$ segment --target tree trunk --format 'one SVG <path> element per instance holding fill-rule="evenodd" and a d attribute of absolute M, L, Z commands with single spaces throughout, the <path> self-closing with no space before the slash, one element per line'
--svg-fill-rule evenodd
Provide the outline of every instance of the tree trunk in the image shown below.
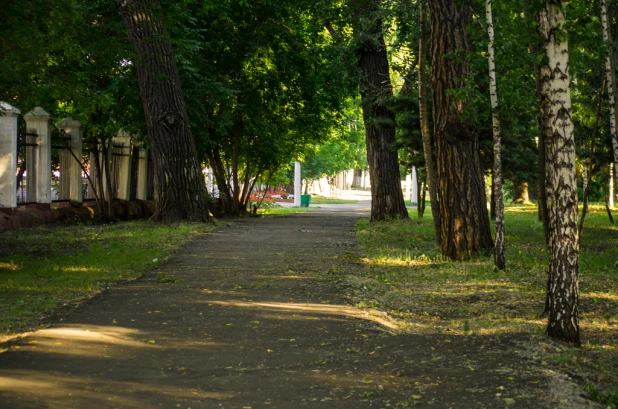
<path fill-rule="evenodd" d="M 231 188 L 228 183 L 228 179 L 226 175 L 225 166 L 221 158 L 220 152 L 218 147 L 211 149 L 208 153 L 209 162 L 214 174 L 219 192 L 219 205 L 222 212 L 224 214 L 230 215 L 232 213 L 231 202 L 231 197 L 232 195 Z"/>
<path fill-rule="evenodd" d="M 550 255 L 547 299 L 548 317 L 548 336 L 580 346 L 580 339 L 578 317 L 578 263 L 579 249 L 577 220 L 578 216 L 576 181 L 574 131 L 570 90 L 568 40 L 562 30 L 565 20 L 562 10 L 565 5 L 548 0 L 545 8 L 538 13 L 537 20 L 539 33 L 545 40 L 545 47 L 549 63 L 541 68 L 541 104 L 542 132 L 545 140 L 546 164 L 546 185 L 549 220 Z"/>
<path fill-rule="evenodd" d="M 201 172 L 194 140 L 191 135 L 179 78 L 169 37 L 162 23 L 159 0 L 118 0 L 129 35 L 129 40 L 136 50 L 136 58 L 133 62 L 136 66 L 148 132 L 154 171 L 155 189 L 155 210 L 153 218 L 158 221 L 171 222 L 181 220 L 203 221 L 209 219 L 207 206 L 205 182 Z"/>
<path fill-rule="evenodd" d="M 417 190 L 417 194 L 415 199 L 417 204 L 417 214 L 418 218 L 423 218 L 425 209 L 424 206 L 424 202 L 425 196 L 424 192 L 426 183 L 427 176 L 427 172 L 425 172 L 425 176 L 422 180 L 418 171 L 416 172 Z"/>
<path fill-rule="evenodd" d="M 452 92 L 461 90 L 466 84 L 469 66 L 468 55 L 461 53 L 472 50 L 472 43 L 465 30 L 468 25 L 472 24 L 472 12 L 470 8 L 452 0 L 435 0 L 430 2 L 432 37 L 431 62 L 431 80 L 433 100 L 434 134 L 436 145 L 436 154 L 441 232 L 441 247 L 444 255 L 456 260 L 462 260 L 469 254 L 490 250 L 493 246 L 487 209 L 484 176 L 481 168 L 478 136 L 475 123 L 465 115 L 464 108 L 471 102 L 469 97 L 458 98 L 462 93 Z"/>
<path fill-rule="evenodd" d="M 529 191 L 529 186 L 528 182 L 515 179 L 513 182 L 513 197 L 512 204 L 530 204 Z"/>
<path fill-rule="evenodd" d="M 229 199 L 231 202 L 231 214 L 235 216 L 240 214 L 240 195 L 239 172 L 239 166 L 240 146 L 241 138 L 244 128 L 243 112 L 239 109 L 237 112 L 237 117 L 234 132 L 234 136 L 232 156 L 232 167 L 231 171 L 232 187 L 231 191 L 232 195 Z M 241 104 L 240 97 L 237 103 Z"/>
<path fill-rule="evenodd" d="M 610 207 L 610 208 L 614 208 L 614 181 L 615 173 L 614 164 L 610 163 L 609 169 L 608 198 L 608 203 Z"/>
<path fill-rule="evenodd" d="M 424 176 L 422 187 L 423 185 L 422 192 L 420 199 L 419 207 L 421 210 L 420 218 L 421 216 L 422 218 L 426 209 L 426 205 L 427 185 L 428 185 L 427 180 L 427 175 L 425 172 L 425 178 Z"/>
<path fill-rule="evenodd" d="M 492 175 L 492 180 L 490 198 L 490 219 L 495 222 L 496 216 L 495 193 L 494 188 L 494 184 L 493 177 Z"/>
<path fill-rule="evenodd" d="M 427 96 L 426 59 L 428 38 L 427 19 L 427 11 L 425 3 L 420 1 L 420 32 L 421 36 L 419 43 L 419 112 L 426 172 L 426 176 L 436 237 L 439 246 L 441 242 L 441 232 L 440 213 L 437 189 L 437 175 L 436 164 L 434 158 L 434 151 L 430 133 L 429 121 L 427 109 L 428 105 Z"/>
<path fill-rule="evenodd" d="M 371 221 L 378 221 L 393 218 L 409 218 L 402 192 L 395 133 L 395 115 L 385 105 L 393 95 L 387 52 L 383 36 L 382 20 L 377 15 L 380 7 L 379 0 L 352 0 L 355 15 L 354 34 L 362 43 L 357 50 L 359 65 L 361 69 L 360 90 L 362 101 L 363 116 L 366 132 L 367 155 L 370 173 L 372 203 L 371 208 Z"/>
<path fill-rule="evenodd" d="M 588 154 L 587 167 L 582 159 L 583 177 L 583 204 L 581 217 L 579 221 L 578 234 L 579 242 L 581 243 L 585 219 L 588 211 L 588 203 L 591 181 L 592 183 L 592 176 L 594 171 L 593 164 L 593 160 L 595 148 L 595 141 L 598 130 L 601 113 L 602 104 L 606 81 L 603 81 L 597 105 L 595 122 L 592 133 L 590 137 L 590 147 Z M 612 177 L 610 173 L 609 177 L 610 181 Z"/>
<path fill-rule="evenodd" d="M 495 245 L 494 258 L 496 267 L 500 270 L 505 270 L 505 252 L 504 205 L 502 193 L 502 173 L 501 150 L 501 139 L 500 124 L 498 116 L 498 102 L 495 67 L 494 38 L 494 34 L 492 14 L 492 0 L 486 0 L 486 17 L 489 37 L 488 52 L 490 95 L 492 110 L 493 140 L 494 144 L 494 161 L 492 177 L 492 191 L 494 198 L 496 216 L 495 221 Z"/>
<path fill-rule="evenodd" d="M 539 149 L 537 174 L 538 180 L 538 219 L 542 222 L 546 246 L 549 245 L 549 216 L 547 204 L 546 175 L 546 164 L 545 139 L 541 131 L 539 138 L 539 142 L 538 151 Z M 539 116 L 539 123 L 542 130 L 541 119 Z M 539 90 L 539 100 L 541 99 Z"/>
<path fill-rule="evenodd" d="M 618 168 L 618 139 L 616 127 L 616 118 L 615 109 L 616 91 L 615 72 L 612 42 L 608 22 L 606 0 L 600 0 L 601 12 L 601 19 L 603 31 L 603 38 L 607 45 L 608 49 L 605 68 L 606 72 L 606 80 L 608 89 L 610 118 L 610 131 L 614 162 L 614 168 Z"/>
<path fill-rule="evenodd" d="M 537 144 L 538 150 L 537 177 L 537 181 L 538 199 L 537 203 L 538 207 L 538 219 L 542 222 L 546 245 L 549 245 L 549 217 L 547 203 L 546 176 L 546 143 L 543 131 L 543 118 L 540 110 L 537 118 L 540 130 Z M 540 65 L 535 64 L 535 69 L 537 77 L 536 86 L 537 97 L 540 102 L 542 99 L 542 78 Z M 543 45 L 537 44 L 531 46 L 534 54 L 540 51 Z"/>

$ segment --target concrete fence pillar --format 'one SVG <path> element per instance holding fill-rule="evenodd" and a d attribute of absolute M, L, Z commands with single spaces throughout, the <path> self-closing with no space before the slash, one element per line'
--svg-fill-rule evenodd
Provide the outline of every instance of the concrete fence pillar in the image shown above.
<path fill-rule="evenodd" d="M 113 160 L 115 164 L 114 169 L 116 178 L 117 198 L 121 200 L 131 200 L 131 175 L 132 153 L 132 147 L 130 134 L 119 133 L 113 140 L 114 149 L 113 150 L 114 159 Z"/>
<path fill-rule="evenodd" d="M 416 166 L 412 168 L 411 183 L 411 202 L 412 206 L 417 206 L 418 204 L 418 179 Z"/>
<path fill-rule="evenodd" d="M 27 133 L 32 134 L 28 136 L 27 142 L 36 144 L 36 146 L 27 146 L 27 163 L 26 163 L 28 175 L 27 181 L 28 185 L 28 201 L 44 204 L 50 204 L 52 199 L 51 194 L 51 126 L 52 116 L 41 107 L 37 107 L 33 110 L 23 116 L 26 124 Z"/>
<path fill-rule="evenodd" d="M 19 109 L 7 103 L 0 101 L 0 208 L 13 208 L 17 207 L 17 183 L 16 179 L 18 130 L 18 117 L 21 113 Z"/>
<path fill-rule="evenodd" d="M 139 149 L 137 167 L 137 184 L 136 199 L 141 200 L 147 200 L 148 173 L 148 151 L 144 149 Z"/>
<path fill-rule="evenodd" d="M 61 166 L 60 170 L 61 184 L 61 198 L 69 200 L 73 202 L 83 202 L 82 183 L 82 172 L 83 138 L 84 126 L 79 122 L 69 118 L 61 121 L 56 126 L 65 132 L 68 149 L 63 150 L 61 154 Z"/>
<path fill-rule="evenodd" d="M 301 165 L 299 161 L 295 161 L 295 168 L 294 191 L 294 206 L 296 207 L 300 207 L 301 203 L 300 197 L 301 195 L 301 182 L 302 184 L 301 175 Z"/>
<path fill-rule="evenodd" d="M 405 189 L 405 195 L 404 200 L 406 201 L 410 201 L 412 197 L 411 188 L 412 180 L 412 176 L 411 174 L 407 174 L 406 176 Z"/>

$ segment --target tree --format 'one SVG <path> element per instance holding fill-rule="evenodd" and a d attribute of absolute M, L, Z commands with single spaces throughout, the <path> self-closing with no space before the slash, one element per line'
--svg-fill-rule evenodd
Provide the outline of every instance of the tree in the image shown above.
<path fill-rule="evenodd" d="M 340 125 L 334 128 L 328 138 L 319 144 L 308 148 L 302 161 L 301 171 L 303 180 L 308 184 L 323 177 L 332 177 L 340 172 L 352 169 L 366 170 L 367 166 L 366 146 L 364 139 L 364 130 L 358 107 L 359 100 L 351 100 L 346 103 L 346 108 Z"/>
<path fill-rule="evenodd" d="M 505 270 L 504 215 L 504 205 L 502 193 L 502 173 L 501 150 L 501 142 L 500 123 L 498 115 L 498 98 L 497 94 L 494 43 L 494 31 L 492 15 L 492 0 L 486 0 L 486 17 L 489 41 L 488 46 L 489 79 L 490 87 L 490 95 L 492 110 L 493 136 L 494 146 L 494 163 L 492 175 L 493 185 L 493 192 L 496 210 L 495 231 L 495 241 L 494 258 L 496 267 L 501 270 Z"/>
<path fill-rule="evenodd" d="M 578 267 L 579 245 L 577 226 L 577 203 L 574 132 L 570 87 L 568 41 L 563 30 L 565 19 L 563 12 L 565 3 L 549 0 L 537 15 L 538 32 L 545 41 L 546 63 L 540 68 L 541 121 L 546 157 L 546 183 L 550 254 L 547 292 L 548 336 L 580 346 L 578 314 Z"/>
<path fill-rule="evenodd" d="M 362 100 L 363 117 L 366 133 L 367 157 L 370 173 L 372 200 L 371 221 L 378 221 L 390 218 L 409 218 L 402 193 L 395 134 L 395 114 L 388 108 L 387 103 L 393 96 L 388 57 L 384 38 L 382 17 L 380 11 L 381 0 L 349 0 L 353 13 L 353 27 L 360 70 L 360 92 Z"/>
<path fill-rule="evenodd" d="M 465 28 L 472 23 L 472 13 L 469 7 L 450 0 L 436 0 L 429 3 L 430 9 L 432 34 L 431 55 L 431 81 L 433 101 L 434 129 L 438 183 L 438 192 L 440 200 L 441 240 L 442 253 L 452 259 L 461 260 L 469 254 L 492 249 L 492 239 L 486 205 L 484 176 L 481 168 L 479 143 L 476 124 L 465 108 L 471 103 L 469 76 L 470 66 L 467 53 L 472 51 L 472 43 Z"/>
<path fill-rule="evenodd" d="M 426 76 L 426 67 L 427 45 L 429 41 L 427 22 L 427 6 L 421 1 L 420 25 L 419 56 L 419 104 L 423 149 L 427 175 L 430 201 L 437 242 L 440 246 L 441 242 L 441 231 L 440 210 L 437 191 L 438 187 L 437 173 L 433 145 L 431 138 L 427 108 L 428 104 L 427 91 L 428 86 Z"/>
<path fill-rule="evenodd" d="M 160 5 L 157 0 L 118 0 L 129 34 L 129 39 L 135 48 L 136 57 L 133 62 L 136 66 L 147 125 L 153 163 L 155 186 L 155 220 L 170 222 L 180 220 L 202 221 L 208 219 L 208 213 L 204 180 L 199 165 L 195 143 L 192 137 L 171 43 L 162 21 Z"/>
<path fill-rule="evenodd" d="M 616 96 L 615 69 L 614 64 L 613 47 L 611 41 L 611 34 L 608 23 L 607 12 L 607 0 L 600 0 L 602 29 L 603 33 L 603 40 L 607 43 L 608 47 L 605 65 L 606 77 L 609 98 L 610 120 L 610 134 L 614 159 L 614 169 L 618 169 L 618 138 L 616 128 L 615 100 Z M 618 175 L 618 171 L 614 173 Z"/>
<path fill-rule="evenodd" d="M 353 89 L 337 45 L 331 43 L 321 23 L 316 20 L 309 1 L 266 0 L 248 3 L 239 1 L 212 3 L 189 1 L 190 15 L 174 22 L 181 35 L 183 27 L 188 27 L 194 32 L 195 52 L 189 48 L 180 73 L 182 79 L 187 78 L 195 86 L 185 88 L 190 114 L 201 160 L 213 169 L 219 194 L 211 209 L 221 215 L 237 215 L 246 213 L 251 193 L 258 179 L 265 181 L 282 167 L 328 137 L 336 123 L 341 119 L 344 102 Z"/>

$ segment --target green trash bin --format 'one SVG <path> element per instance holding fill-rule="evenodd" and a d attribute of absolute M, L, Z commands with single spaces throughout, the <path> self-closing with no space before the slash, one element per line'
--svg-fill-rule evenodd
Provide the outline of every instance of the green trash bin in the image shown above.
<path fill-rule="evenodd" d="M 304 194 L 300 196 L 300 203 L 301 207 L 309 207 L 311 197 L 312 196 L 308 194 Z"/>

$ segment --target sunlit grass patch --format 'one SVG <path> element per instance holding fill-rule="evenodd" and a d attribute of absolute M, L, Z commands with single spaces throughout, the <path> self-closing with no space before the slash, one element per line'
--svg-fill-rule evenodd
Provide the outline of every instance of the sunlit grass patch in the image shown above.
<path fill-rule="evenodd" d="M 48 316 L 58 310 L 75 305 L 119 280 L 131 280 L 141 275 L 148 268 L 167 259 L 172 253 L 193 237 L 211 230 L 213 225 L 185 223 L 170 226 L 142 221 L 134 221 L 102 225 L 49 225 L 31 229 L 22 229 L 7 231 L 0 234 L 0 336 L 32 329 L 38 325 Z"/>
<path fill-rule="evenodd" d="M 294 214 L 298 213 L 305 212 L 310 209 L 303 207 L 285 207 L 276 205 L 277 206 L 260 209 L 258 212 L 259 215 L 266 215 L 264 216 L 277 215 L 275 216 Z"/>
<path fill-rule="evenodd" d="M 333 198 L 329 197 L 316 195 L 312 195 L 311 197 L 310 204 L 353 204 L 358 203 L 358 200 L 348 199 Z"/>
<path fill-rule="evenodd" d="M 348 282 L 358 300 L 358 305 L 386 310 L 399 319 L 403 331 L 419 333 L 439 333 L 488 335 L 502 333 L 526 332 L 543 336 L 547 320 L 542 315 L 545 304 L 545 293 L 549 253 L 544 241 L 543 225 L 538 221 L 536 206 L 526 205 L 507 206 L 505 217 L 507 270 L 503 272 L 494 270 L 493 257 L 480 255 L 465 262 L 457 262 L 444 259 L 436 243 L 430 212 L 421 220 L 412 212 L 410 221 L 396 220 L 372 224 L 365 218 L 357 223 L 357 236 L 365 254 L 361 260 L 365 266 L 353 277 L 348 277 Z M 586 367 L 579 364 L 574 372 L 581 371 L 594 386 L 596 393 L 602 395 L 618 384 L 618 269 L 616 265 L 618 228 L 609 222 L 604 206 L 592 206 L 587 218 L 581 244 L 580 263 L 580 322 L 587 361 L 598 364 Z"/>

